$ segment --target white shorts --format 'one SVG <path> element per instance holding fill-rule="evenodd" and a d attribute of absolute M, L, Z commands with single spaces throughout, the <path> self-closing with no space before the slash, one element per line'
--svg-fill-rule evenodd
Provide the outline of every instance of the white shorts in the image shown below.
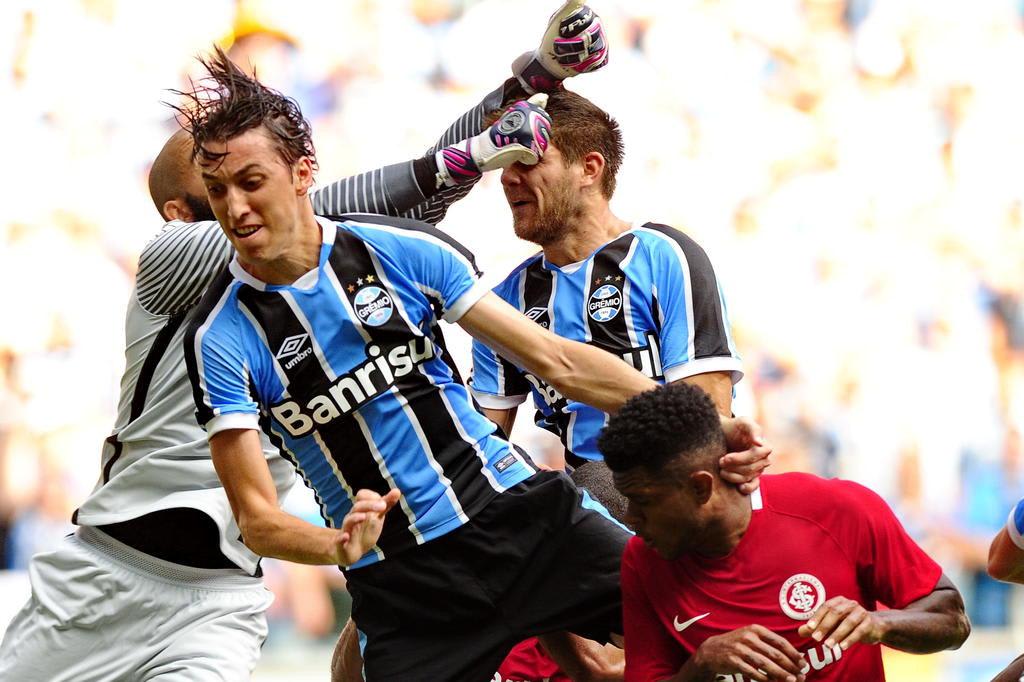
<path fill-rule="evenodd" d="M 249 679 L 267 632 L 265 612 L 274 598 L 261 579 L 230 569 L 195 569 L 163 561 L 139 552 L 95 529 L 81 527 L 75 535 L 68 536 L 57 551 L 36 555 L 30 563 L 31 598 L 12 621 L 0 646 L 0 679 L 22 682 L 97 681 L 203 681 L 236 682 Z"/>

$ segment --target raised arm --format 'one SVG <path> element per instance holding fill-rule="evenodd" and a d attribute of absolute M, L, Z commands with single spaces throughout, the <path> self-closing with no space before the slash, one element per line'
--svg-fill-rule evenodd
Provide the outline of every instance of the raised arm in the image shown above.
<path fill-rule="evenodd" d="M 512 65 L 513 76 L 455 121 L 420 159 L 392 165 L 333 183 L 314 195 L 314 210 L 321 215 L 340 215 L 346 213 L 374 213 L 411 218 L 436 225 L 444 216 L 449 206 L 465 196 L 480 177 L 480 172 L 503 166 L 490 164 L 477 155 L 480 145 L 466 143 L 474 138 L 487 143 L 480 137 L 491 124 L 490 117 L 514 102 L 560 87 L 562 80 L 602 68 L 608 62 L 608 49 L 600 17 L 579 0 L 567 0 L 550 17 L 538 48 L 521 56 Z M 470 158 L 480 167 L 477 171 L 464 175 L 464 162 Z M 529 124 L 511 137 L 536 136 Z M 528 150 L 532 143 L 520 141 Z M 506 139 L 510 132 L 503 129 L 502 134 Z M 521 159 L 510 159 L 506 165 Z"/>
<path fill-rule="evenodd" d="M 605 412 L 615 412 L 633 395 L 656 388 L 657 384 L 614 356 L 602 350 L 560 337 L 534 323 L 494 294 L 488 292 L 463 314 L 458 322 L 468 333 L 501 355 L 546 381 L 565 396 L 593 406 Z"/>
<path fill-rule="evenodd" d="M 527 97 L 515 79 L 510 79 L 500 87 L 486 95 L 478 104 L 455 120 L 421 158 L 387 166 L 336 181 L 315 192 L 312 197 L 315 212 L 320 215 L 337 215 L 360 212 L 406 217 L 436 224 L 444 217 L 449 206 L 465 196 L 473 187 L 479 176 L 457 187 L 438 187 L 436 180 L 437 171 L 436 152 L 443 148 L 479 134 L 486 128 L 486 117 L 500 110 L 508 101 Z"/>
<path fill-rule="evenodd" d="M 528 101 L 516 101 L 490 124 L 484 119 L 500 107 L 506 93 L 520 91 L 516 80 L 510 79 L 505 86 L 491 93 L 473 109 L 463 114 L 421 158 L 388 166 L 338 181 L 315 193 L 312 198 L 315 214 L 337 216 L 349 213 L 371 213 L 405 217 L 436 224 L 443 218 L 449 206 L 466 195 L 484 173 L 519 162 L 531 165 L 538 162 L 547 146 L 550 133 L 550 119 L 543 110 L 547 95 L 535 95 Z"/>

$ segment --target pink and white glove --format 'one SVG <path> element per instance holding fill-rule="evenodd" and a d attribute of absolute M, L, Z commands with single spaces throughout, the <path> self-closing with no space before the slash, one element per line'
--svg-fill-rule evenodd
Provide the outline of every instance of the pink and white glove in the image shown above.
<path fill-rule="evenodd" d="M 540 93 L 532 96 L 529 100 L 516 102 L 506 109 L 495 123 L 478 135 L 461 141 L 440 150 L 436 153 L 438 187 L 445 186 L 451 187 L 472 181 L 485 172 L 509 166 L 517 162 L 533 165 L 539 162 L 548 146 L 551 134 L 551 118 L 543 108 L 547 102 L 547 94 Z"/>
<path fill-rule="evenodd" d="M 608 48 L 600 17 L 580 0 L 568 0 L 550 17 L 547 29 L 537 50 L 525 53 L 513 62 L 512 71 L 527 93 L 546 92 L 557 87 L 561 80 L 602 68 L 608 62 Z"/>

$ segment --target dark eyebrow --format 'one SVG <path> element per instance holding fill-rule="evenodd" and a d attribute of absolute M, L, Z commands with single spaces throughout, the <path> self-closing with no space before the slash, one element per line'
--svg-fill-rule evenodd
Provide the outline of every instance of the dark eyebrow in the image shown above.
<path fill-rule="evenodd" d="M 252 163 L 248 164 L 234 174 L 236 178 L 244 176 L 255 169 L 262 172 L 262 168 L 257 161 Z M 201 178 L 208 180 L 216 180 L 217 177 L 205 171 L 201 173 Z"/>

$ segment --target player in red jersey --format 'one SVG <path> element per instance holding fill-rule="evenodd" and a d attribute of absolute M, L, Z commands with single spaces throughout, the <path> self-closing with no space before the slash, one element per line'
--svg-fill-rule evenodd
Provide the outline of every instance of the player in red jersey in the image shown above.
<path fill-rule="evenodd" d="M 883 681 L 884 677 L 879 643 L 913 653 L 929 653 L 960 646 L 971 630 L 959 593 L 937 565 L 908 536 L 883 499 L 856 483 L 797 473 L 762 477 L 760 491 L 745 497 L 718 476 L 718 461 L 726 449 L 712 399 L 697 387 L 673 383 L 634 397 L 607 425 L 598 443 L 620 492 L 630 501 L 625 520 L 637 533 L 625 550 L 622 567 L 627 682 L 665 680 L 769 681 L 838 680 Z"/>

